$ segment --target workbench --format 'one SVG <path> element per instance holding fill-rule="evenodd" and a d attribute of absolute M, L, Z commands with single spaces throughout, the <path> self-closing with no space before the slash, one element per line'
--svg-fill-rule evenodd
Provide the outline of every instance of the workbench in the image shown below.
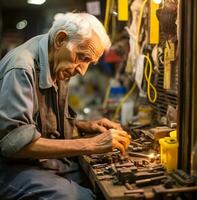
<path fill-rule="evenodd" d="M 174 200 L 178 197 L 181 200 L 197 200 L 197 182 L 196 178 L 192 177 L 182 170 L 174 168 L 176 170 L 169 171 L 168 167 L 162 164 L 161 165 L 160 148 L 158 140 L 162 137 L 166 137 L 170 129 L 163 127 L 152 128 L 146 127 L 143 128 L 139 127 L 135 127 L 126 131 L 131 133 L 132 140 L 125 155 L 121 155 L 119 151 L 117 150 L 103 154 L 98 154 L 87 156 L 81 156 L 79 161 L 84 171 L 92 184 L 94 192 L 98 194 L 102 193 L 104 197 L 99 199 L 114 200 L 148 199 L 157 200 L 163 199 Z M 169 153 L 171 157 L 173 155 Z M 189 198 L 185 197 L 189 196 Z"/>
<path fill-rule="evenodd" d="M 137 194 L 125 194 L 126 192 L 131 190 L 134 189 L 139 189 L 139 188 L 134 188 L 136 187 L 131 184 L 127 183 L 123 185 L 114 185 L 110 176 L 98 176 L 96 170 L 97 169 L 94 169 L 90 163 L 91 162 L 91 158 L 88 156 L 83 156 L 79 158 L 80 165 L 81 165 L 84 171 L 88 177 L 93 187 L 94 192 L 97 193 L 98 191 L 102 192 L 102 193 L 106 199 L 107 200 L 130 200 Z M 145 186 L 147 187 L 143 187 L 143 188 L 146 192 L 148 194 L 152 187 L 150 186 Z M 133 158 L 134 160 L 138 160 L 142 158 L 134 157 Z M 102 177 L 108 177 L 106 179 L 104 178 L 102 181 Z"/>
<path fill-rule="evenodd" d="M 143 199 L 154 199 L 159 200 L 164 197 L 160 196 L 156 197 L 153 191 L 153 187 L 156 191 L 158 187 L 158 190 L 160 195 L 165 195 L 162 190 L 162 188 L 161 184 L 156 185 L 156 184 L 144 186 L 145 187 L 138 187 L 134 184 L 130 183 L 125 183 L 121 185 L 114 185 L 113 182 L 112 178 L 108 175 L 98 175 L 97 171 L 96 169 L 92 167 L 91 161 L 91 157 L 87 156 L 83 156 L 79 158 L 79 161 L 84 171 L 88 177 L 93 187 L 94 193 L 98 194 L 101 192 L 106 200 L 122 200 Z M 178 189 L 178 190 L 182 196 L 183 192 L 184 191 L 188 193 L 189 198 L 180 198 L 178 199 L 185 200 L 196 200 L 197 194 L 197 186 L 186 187 L 182 187 L 182 186 L 175 184 L 178 185 L 172 188 Z M 176 193 L 172 191 L 171 198 L 168 197 L 168 199 L 174 199 L 174 196 L 172 196 Z M 140 158 L 133 157 L 134 161 L 136 159 L 142 159 Z M 135 191 L 139 191 L 140 192 L 135 192 Z"/>
<path fill-rule="evenodd" d="M 84 156 L 80 157 L 80 163 L 84 171 L 88 177 L 91 182 L 95 193 L 97 193 L 97 191 L 101 190 L 101 191 L 107 200 L 125 200 L 130 199 L 124 196 L 125 186 L 118 185 L 116 186 L 113 185 L 112 181 L 108 180 L 99 180 L 97 174 L 96 176 L 95 170 L 91 167 L 90 162 L 90 158 L 87 156 Z"/>

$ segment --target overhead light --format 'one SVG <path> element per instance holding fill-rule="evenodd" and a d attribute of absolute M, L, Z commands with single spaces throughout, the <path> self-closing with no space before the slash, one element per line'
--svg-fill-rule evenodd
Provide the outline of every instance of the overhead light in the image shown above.
<path fill-rule="evenodd" d="M 91 108 L 85 107 L 83 110 L 84 113 L 86 114 L 90 113 L 91 110 L 89 109 Z"/>
<path fill-rule="evenodd" d="M 161 0 L 152 0 L 155 2 L 153 3 L 159 4 L 163 1 Z"/>
<path fill-rule="evenodd" d="M 29 4 L 40 5 L 44 3 L 45 3 L 46 0 L 27 0 L 28 5 Z"/>
<path fill-rule="evenodd" d="M 20 30 L 24 29 L 27 25 L 27 20 L 21 20 L 23 21 L 19 21 L 16 25 L 16 27 L 19 31 Z"/>

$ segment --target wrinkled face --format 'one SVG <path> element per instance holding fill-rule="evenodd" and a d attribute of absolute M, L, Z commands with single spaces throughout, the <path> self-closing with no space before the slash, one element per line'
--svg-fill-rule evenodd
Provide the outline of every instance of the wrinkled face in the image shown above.
<path fill-rule="evenodd" d="M 49 61 L 51 69 L 52 78 L 55 80 L 68 80 L 73 76 L 77 74 L 79 74 L 83 76 L 86 72 L 90 63 L 95 64 L 103 53 L 104 49 L 100 42 L 99 37 L 95 34 L 94 33 L 90 39 L 88 39 L 80 40 L 80 42 L 76 42 L 76 41 L 69 42 L 66 34 L 62 32 L 62 33 L 59 34 L 59 39 L 57 34 L 56 41 L 54 45 L 54 50 L 52 58 L 49 58 Z"/>

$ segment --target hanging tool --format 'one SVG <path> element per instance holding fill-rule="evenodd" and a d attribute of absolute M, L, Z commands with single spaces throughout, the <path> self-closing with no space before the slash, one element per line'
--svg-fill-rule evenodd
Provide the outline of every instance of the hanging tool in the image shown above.
<path fill-rule="evenodd" d="M 175 47 L 174 43 L 170 41 L 166 41 L 166 46 L 164 52 L 164 77 L 163 88 L 165 89 L 169 89 L 167 90 L 171 89 L 171 70 L 172 72 L 171 66 L 171 62 L 175 60 Z"/>
<path fill-rule="evenodd" d="M 159 6 L 159 4 L 154 2 L 154 0 L 150 0 L 150 4 L 149 21 L 149 44 L 158 44 L 159 42 L 159 22 L 156 15 L 156 11 L 158 10 Z"/>
<path fill-rule="evenodd" d="M 128 19 L 128 0 L 118 0 L 118 20 L 121 21 L 127 21 Z"/>

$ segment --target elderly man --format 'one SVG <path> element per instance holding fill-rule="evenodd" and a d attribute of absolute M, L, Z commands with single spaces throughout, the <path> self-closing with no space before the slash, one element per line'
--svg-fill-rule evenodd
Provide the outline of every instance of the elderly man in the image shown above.
<path fill-rule="evenodd" d="M 67 13 L 60 19 L 55 22 L 47 34 L 42 35 L 35 37 L 18 47 L 9 52 L 0 62 L 0 189 L 0 199 L 34 199 L 38 200 L 51 199 L 56 200 L 67 199 L 71 200 L 80 199 L 86 200 L 95 198 L 94 194 L 88 189 L 77 184 L 78 180 L 75 172 L 79 169 L 74 156 L 96 153 L 102 153 L 110 151 L 116 148 L 122 153 L 124 153 L 129 144 L 130 138 L 127 133 L 122 130 L 119 124 L 103 119 L 92 121 L 79 121 L 75 119 L 76 115 L 67 102 L 68 94 L 68 84 L 71 77 L 77 74 L 84 75 L 89 65 L 97 63 L 104 51 L 110 47 L 110 41 L 102 25 L 94 16 L 84 13 Z M 74 126 L 80 131 L 99 133 L 99 135 L 89 138 L 71 139 Z"/>

